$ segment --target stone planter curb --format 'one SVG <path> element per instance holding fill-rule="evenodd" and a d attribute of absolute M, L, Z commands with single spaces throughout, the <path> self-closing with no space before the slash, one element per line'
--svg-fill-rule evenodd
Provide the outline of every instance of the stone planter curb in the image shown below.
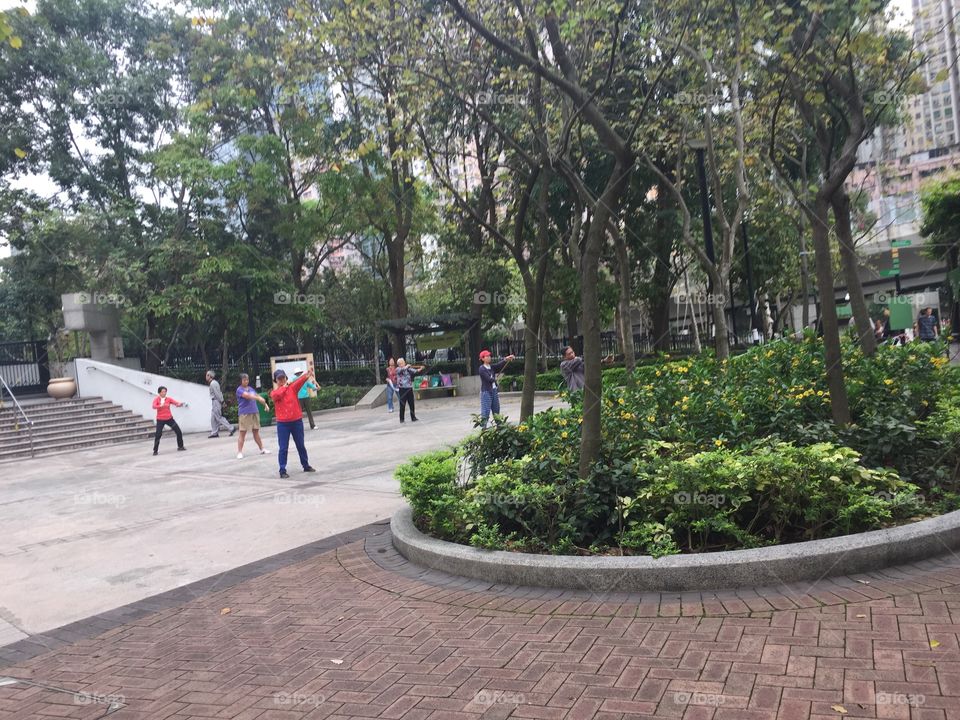
<path fill-rule="evenodd" d="M 812 582 L 826 577 L 862 573 L 936 557 L 960 547 L 960 511 L 898 527 L 833 538 L 763 548 L 654 558 L 648 556 L 608 557 L 553 556 L 484 550 L 436 539 L 421 533 L 414 525 L 410 507 L 396 512 L 391 521 L 393 544 L 400 554 L 413 563 L 447 573 L 501 584 L 534 586 L 603 592 L 644 591 L 693 591 L 772 586 L 800 582 Z"/>

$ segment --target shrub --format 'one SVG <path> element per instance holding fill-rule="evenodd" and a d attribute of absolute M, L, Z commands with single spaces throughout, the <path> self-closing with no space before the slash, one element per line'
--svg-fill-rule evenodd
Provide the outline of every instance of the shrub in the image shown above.
<path fill-rule="evenodd" d="M 501 425 L 468 438 L 459 449 L 471 466 L 468 488 L 445 494 L 442 537 L 483 547 L 506 547 L 537 552 L 614 552 L 662 554 L 748 547 L 859 532 L 958 507 L 957 483 L 960 457 L 960 372 L 946 366 L 942 344 L 918 343 L 903 347 L 884 346 L 870 359 L 845 340 L 843 360 L 854 424 L 840 429 L 832 423 L 821 341 L 810 335 L 801 341 L 777 341 L 719 363 L 710 354 L 638 367 L 632 379 L 619 367 L 604 372 L 601 458 L 586 481 L 577 477 L 581 410 L 579 394 L 570 396 L 571 408 L 545 410 L 515 426 Z"/>

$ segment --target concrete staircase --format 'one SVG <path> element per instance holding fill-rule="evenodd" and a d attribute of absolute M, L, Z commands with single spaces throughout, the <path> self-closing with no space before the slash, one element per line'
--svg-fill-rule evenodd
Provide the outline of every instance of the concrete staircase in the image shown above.
<path fill-rule="evenodd" d="M 155 423 L 101 398 L 74 399 L 26 404 L 24 410 L 33 423 L 33 444 L 37 455 L 84 449 L 95 446 L 142 440 L 152 437 Z M 0 462 L 13 459 L 30 457 L 30 434 L 14 404 L 6 400 L 0 411 Z"/>

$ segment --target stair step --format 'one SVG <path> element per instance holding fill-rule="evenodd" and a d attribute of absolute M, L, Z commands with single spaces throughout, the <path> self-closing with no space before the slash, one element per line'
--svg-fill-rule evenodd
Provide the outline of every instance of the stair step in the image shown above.
<path fill-rule="evenodd" d="M 106 432 L 122 432 L 132 429 L 151 431 L 155 429 L 155 424 L 141 418 L 122 417 L 111 423 L 89 424 L 67 429 L 50 428 L 38 431 L 35 427 L 33 433 L 33 440 L 35 444 L 44 444 L 55 445 L 59 439 L 81 439 L 95 433 L 100 434 Z M 29 443 L 30 433 L 28 428 L 23 427 L 18 431 L 8 431 L 0 434 L 0 449 L 20 443 Z"/>
<path fill-rule="evenodd" d="M 60 432 L 33 433 L 33 442 L 36 447 L 45 446 L 51 447 L 55 446 L 61 441 L 81 440 L 86 437 L 109 437 L 111 433 L 116 434 L 132 431 L 154 431 L 155 425 L 146 421 L 127 420 L 121 423 L 106 426 L 87 428 L 66 433 Z M 13 435 L 0 438 L 0 449 L 22 445 L 29 446 L 30 434 L 28 430 L 23 430 Z"/>
<path fill-rule="evenodd" d="M 53 447 L 37 448 L 36 453 L 37 457 L 73 452 L 93 447 L 140 442 L 149 441 L 153 435 L 153 430 L 138 434 L 113 438 L 90 438 L 74 441 Z M 0 449 L 0 463 L 10 460 L 20 460 L 31 457 L 29 446 L 25 449 L 6 450 Z"/>
<path fill-rule="evenodd" d="M 62 427 L 68 427 L 78 424 L 88 424 L 92 422 L 101 422 L 123 417 L 134 417 L 144 420 L 152 421 L 140 414 L 116 406 L 107 408 L 95 408 L 91 410 L 80 412 L 74 412 L 60 416 L 45 417 L 40 419 L 31 418 L 34 429 L 54 429 Z M 5 431 L 9 431 L 18 426 L 22 428 L 28 424 L 21 418 L 7 423 L 0 423 L 0 436 Z"/>
<path fill-rule="evenodd" d="M 35 421 L 42 418 L 58 416 L 99 409 L 108 409 L 118 407 L 107 401 L 98 399 L 83 403 L 46 404 L 24 407 L 24 412 L 30 419 Z M 0 424 L 23 417 L 15 406 L 5 404 L 0 411 Z"/>

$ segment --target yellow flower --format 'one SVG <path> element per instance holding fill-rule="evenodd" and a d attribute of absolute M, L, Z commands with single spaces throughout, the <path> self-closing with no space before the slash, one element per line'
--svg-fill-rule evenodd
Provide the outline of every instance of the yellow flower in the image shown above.
<path fill-rule="evenodd" d="M 656 376 L 659 377 L 661 376 L 661 371 L 659 370 L 658 369 L 655 373 Z"/>
<path fill-rule="evenodd" d="M 565 439 L 568 437 L 568 433 L 569 432 L 565 431 L 561 433 L 561 438 Z"/>
<path fill-rule="evenodd" d="M 647 417 L 647 420 L 652 423 L 653 422 L 655 422 L 656 418 L 654 415 L 651 415 Z"/>
<path fill-rule="evenodd" d="M 723 441 L 720 439 L 716 439 L 715 438 L 714 443 L 717 447 L 719 447 L 723 446 Z"/>
<path fill-rule="evenodd" d="M 885 385 L 892 385 L 894 381 L 893 380 L 888 378 L 883 381 Z"/>
<path fill-rule="evenodd" d="M 622 406 L 625 405 L 625 402 L 623 398 L 619 398 L 618 400 L 618 404 Z"/>
<path fill-rule="evenodd" d="M 773 350 L 768 350 L 765 355 L 768 358 L 773 357 L 775 353 L 774 352 Z"/>

